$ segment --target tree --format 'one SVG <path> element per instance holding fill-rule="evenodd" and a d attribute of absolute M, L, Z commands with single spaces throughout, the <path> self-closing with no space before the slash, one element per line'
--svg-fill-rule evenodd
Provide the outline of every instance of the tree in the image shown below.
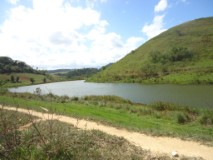
<path fill-rule="evenodd" d="M 12 83 L 16 82 L 15 81 L 15 79 L 13 75 L 11 75 L 11 79 L 10 77 Z"/>
<path fill-rule="evenodd" d="M 19 80 L 19 76 L 16 77 L 16 81 L 18 84 Z"/>
<path fill-rule="evenodd" d="M 43 83 L 46 83 L 47 82 L 46 78 L 43 78 Z"/>
<path fill-rule="evenodd" d="M 30 78 L 31 83 L 33 84 L 35 81 L 35 79 L 34 78 Z"/>

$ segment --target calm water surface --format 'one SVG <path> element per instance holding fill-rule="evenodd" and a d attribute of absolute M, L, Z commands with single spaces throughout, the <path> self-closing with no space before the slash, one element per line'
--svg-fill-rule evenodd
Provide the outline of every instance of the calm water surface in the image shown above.
<path fill-rule="evenodd" d="M 191 106 L 196 107 L 204 107 L 213 108 L 213 85 L 174 85 L 164 84 L 146 85 L 136 84 L 114 83 L 93 83 L 81 81 L 69 81 L 65 82 L 61 82 L 44 84 L 14 88 L 9 89 L 12 92 L 27 92 L 34 93 L 37 87 L 41 88 L 43 94 L 50 93 L 50 92 L 57 95 L 67 95 L 71 97 L 74 96 L 99 95 L 114 95 L 119 96 L 132 101 L 133 102 L 137 102 L 141 103 L 148 104 L 158 101 L 170 102 L 178 104 Z"/>

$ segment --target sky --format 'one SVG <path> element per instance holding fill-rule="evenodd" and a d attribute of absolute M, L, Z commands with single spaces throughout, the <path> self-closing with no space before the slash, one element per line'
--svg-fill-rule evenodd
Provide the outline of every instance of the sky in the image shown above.
<path fill-rule="evenodd" d="M 108 64 L 116 62 L 132 51 L 152 38 L 172 27 L 188 21 L 200 18 L 213 16 L 213 0 L 0 0 L 0 56 L 8 56 L 15 60 L 23 61 L 35 68 L 48 70 L 66 68 L 68 69 L 93 67 L 98 68 Z"/>

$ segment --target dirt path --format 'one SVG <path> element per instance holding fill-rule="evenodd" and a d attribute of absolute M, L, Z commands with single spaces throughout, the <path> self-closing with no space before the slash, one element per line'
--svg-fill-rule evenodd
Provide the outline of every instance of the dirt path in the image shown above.
<path fill-rule="evenodd" d="M 119 129 L 94 122 L 85 120 L 80 120 L 75 118 L 53 114 L 44 113 L 38 112 L 31 110 L 23 109 L 19 108 L 19 109 L 11 107 L 3 107 L 3 109 L 10 110 L 16 110 L 23 113 L 30 114 L 34 116 L 36 116 L 43 120 L 54 119 L 56 119 L 62 122 L 68 123 L 82 129 L 89 129 L 87 130 L 94 129 L 99 130 L 111 135 L 122 137 L 126 139 L 135 145 L 159 154 L 165 153 L 171 155 L 172 151 L 177 151 L 178 154 L 193 157 L 201 157 L 207 160 L 213 160 L 213 147 L 209 147 L 192 141 L 187 141 L 176 138 L 160 137 L 154 137 L 140 133 L 135 132 L 131 132 L 124 129 Z M 2 108 L 1 104 L 0 108 Z"/>

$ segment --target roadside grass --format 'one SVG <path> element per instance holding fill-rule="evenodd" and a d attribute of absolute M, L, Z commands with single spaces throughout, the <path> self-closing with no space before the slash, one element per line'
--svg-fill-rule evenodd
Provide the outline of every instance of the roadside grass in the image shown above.
<path fill-rule="evenodd" d="M 114 126 L 120 128 L 125 128 L 129 130 L 137 131 L 157 136 L 165 136 L 178 137 L 186 139 L 196 140 L 209 145 L 213 146 L 213 111 L 210 109 L 198 109 L 160 102 L 147 106 L 144 105 L 131 103 L 130 101 L 124 100 L 118 97 L 108 96 L 93 96 L 85 97 L 81 98 L 75 97 L 70 98 L 66 96 L 59 97 L 52 94 L 44 95 L 35 95 L 27 93 L 18 94 L 12 93 L 7 93 L 0 96 L 0 103 L 4 105 L 8 105 L 27 108 L 32 109 L 39 111 L 44 111 L 41 107 L 47 108 L 50 112 L 60 114 L 86 119 L 97 121 L 105 124 Z"/>
<path fill-rule="evenodd" d="M 164 155 L 157 155 L 149 152 L 133 145 L 123 138 L 114 136 L 111 136 L 99 131 L 95 130 L 87 131 L 89 130 L 81 130 L 76 128 L 71 125 L 66 124 L 55 120 L 51 120 L 35 123 L 24 130 L 21 131 L 17 129 L 22 125 L 30 122 L 29 115 L 24 114 L 13 111 L 9 111 L 0 109 L 0 116 L 1 119 L 0 124 L 0 160 L 15 159 L 19 160 L 24 159 L 28 159 L 32 160 L 43 159 L 63 160 L 72 159 L 85 159 L 89 160 L 96 159 L 101 159 L 105 160 L 112 159 L 148 159 L 155 159 L 168 160 L 173 159 L 168 156 Z M 25 121 L 20 122 L 19 119 L 21 118 L 25 120 Z M 188 159 L 185 157 L 181 157 L 181 159 Z"/>

